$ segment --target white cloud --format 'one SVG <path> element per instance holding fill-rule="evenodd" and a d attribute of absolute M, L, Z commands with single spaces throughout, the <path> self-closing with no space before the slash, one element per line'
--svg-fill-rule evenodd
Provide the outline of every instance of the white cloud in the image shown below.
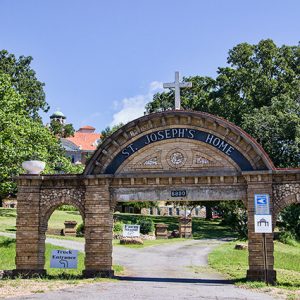
<path fill-rule="evenodd" d="M 121 123 L 125 124 L 132 120 L 133 120 L 144 115 L 145 109 L 145 105 L 152 100 L 154 94 L 163 90 L 163 86 L 162 82 L 154 81 L 150 83 L 147 94 L 142 95 L 138 95 L 131 97 L 122 99 L 121 101 L 118 101 L 119 105 L 114 104 L 114 107 L 121 107 L 121 109 L 113 115 L 113 120 L 110 125 L 111 126 L 117 125 L 117 124 Z"/>

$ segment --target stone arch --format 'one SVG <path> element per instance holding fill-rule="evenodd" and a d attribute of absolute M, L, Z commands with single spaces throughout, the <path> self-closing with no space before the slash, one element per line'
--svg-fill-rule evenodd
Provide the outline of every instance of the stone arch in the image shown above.
<path fill-rule="evenodd" d="M 283 209 L 292 204 L 296 203 L 300 203 L 300 183 L 287 183 L 283 184 L 277 184 L 273 186 L 274 215 L 277 216 Z"/>
<path fill-rule="evenodd" d="M 175 140 L 177 139 L 197 141 L 230 157 L 233 161 L 239 165 L 241 171 L 266 170 L 271 170 L 275 169 L 274 165 L 262 147 L 249 135 L 236 125 L 221 118 L 202 112 L 178 111 L 167 111 L 144 116 L 125 125 L 104 141 L 96 151 L 87 164 L 84 175 L 110 174 L 115 174 L 118 168 L 133 154 L 137 152 L 141 152 L 145 147 L 155 145 L 156 142 L 162 140 Z"/>
<path fill-rule="evenodd" d="M 71 205 L 77 208 L 82 216 L 83 220 L 85 219 L 84 191 L 84 188 L 63 188 L 59 189 L 41 189 L 40 203 L 41 215 L 40 213 L 42 223 L 46 222 L 47 223 L 50 217 L 56 208 L 62 205 Z"/>

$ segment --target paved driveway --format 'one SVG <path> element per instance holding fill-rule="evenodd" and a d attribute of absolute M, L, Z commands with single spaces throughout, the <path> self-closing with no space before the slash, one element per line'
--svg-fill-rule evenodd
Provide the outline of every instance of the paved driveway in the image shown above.
<path fill-rule="evenodd" d="M 189 240 L 187 241 L 143 248 L 135 249 L 118 246 L 114 247 L 113 258 L 115 264 L 119 264 L 124 266 L 127 272 L 126 276 L 119 277 L 120 281 L 108 282 L 104 282 L 65 289 L 42 294 L 19 297 L 13 299 L 47 299 L 51 300 L 66 299 L 74 300 L 79 299 L 148 299 L 162 299 L 166 300 L 173 299 L 216 299 L 223 300 L 228 299 L 261 300 L 274 299 L 270 296 L 265 294 L 253 292 L 245 289 L 235 287 L 230 281 L 226 280 L 219 274 L 207 268 L 207 254 L 222 241 L 214 240 Z M 83 251 L 83 243 L 77 242 L 54 239 L 47 239 L 47 242 L 53 244 Z M 197 274 L 191 266 L 197 266 Z"/>

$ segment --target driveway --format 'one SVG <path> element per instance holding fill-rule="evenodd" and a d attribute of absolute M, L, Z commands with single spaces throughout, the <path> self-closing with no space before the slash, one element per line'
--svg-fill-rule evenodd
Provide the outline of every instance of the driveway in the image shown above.
<path fill-rule="evenodd" d="M 43 294 L 24 296 L 11 299 L 47 299 L 51 300 L 64 299 L 68 300 L 85 299 L 156 299 L 154 300 L 162 299 L 166 300 L 173 299 L 212 299 L 227 300 L 244 299 L 259 300 L 275 299 L 270 296 L 234 286 L 231 282 L 227 280 L 218 273 L 211 270 L 207 265 L 207 256 L 210 251 L 222 242 L 217 240 L 188 240 L 183 242 L 164 244 L 157 246 L 135 249 L 119 246 L 114 246 L 113 257 L 113 263 L 123 265 L 126 271 L 126 276 L 118 277 L 119 281 L 104 282 L 79 286 L 66 289 L 49 292 Z M 78 250 L 83 251 L 83 243 L 66 240 L 47 238 L 47 242 L 56 245 Z M 194 267 L 197 267 L 196 272 Z"/>

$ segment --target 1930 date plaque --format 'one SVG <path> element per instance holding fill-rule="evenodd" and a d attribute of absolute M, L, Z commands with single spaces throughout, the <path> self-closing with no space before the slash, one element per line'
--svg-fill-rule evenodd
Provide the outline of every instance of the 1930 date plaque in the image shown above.
<path fill-rule="evenodd" d="M 171 197 L 186 197 L 187 195 L 187 191 L 185 190 L 174 190 L 172 191 L 171 192 Z"/>

